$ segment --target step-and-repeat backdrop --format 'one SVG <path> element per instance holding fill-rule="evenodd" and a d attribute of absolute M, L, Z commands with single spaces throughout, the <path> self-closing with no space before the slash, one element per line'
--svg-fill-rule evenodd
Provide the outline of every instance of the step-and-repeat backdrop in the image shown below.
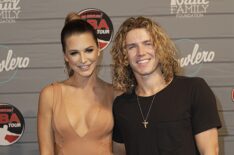
<path fill-rule="evenodd" d="M 88 8 L 94 8 L 102 10 L 111 20 L 113 25 L 114 35 L 122 22 L 129 17 L 142 15 L 151 18 L 159 23 L 166 31 L 175 43 L 179 50 L 180 59 L 179 57 L 180 64 L 185 70 L 184 74 L 188 76 L 199 76 L 205 79 L 215 94 L 217 99 L 219 113 L 223 124 L 223 128 L 219 130 L 220 155 L 233 155 L 234 149 L 234 50 L 234 0 L 150 0 L 146 1 L 140 0 L 132 0 L 128 1 L 122 0 L 115 1 L 107 0 L 100 0 L 96 1 L 90 0 L 70 0 L 66 1 L 60 0 L 0 0 L 0 155 L 38 155 L 37 130 L 36 122 L 37 116 L 37 109 L 39 92 L 47 84 L 67 78 L 64 68 L 64 63 L 60 39 L 60 33 L 63 26 L 66 14 L 72 11 L 79 12 Z M 102 63 L 99 65 L 100 69 L 99 76 L 106 81 L 111 83 L 111 66 L 112 62 L 110 53 L 110 49 L 112 45 L 110 37 L 110 42 L 109 46 L 103 50 Z M 110 28 L 106 20 L 101 21 L 97 16 L 90 16 L 93 24 L 102 29 L 99 33 L 106 34 L 110 32 Z"/>

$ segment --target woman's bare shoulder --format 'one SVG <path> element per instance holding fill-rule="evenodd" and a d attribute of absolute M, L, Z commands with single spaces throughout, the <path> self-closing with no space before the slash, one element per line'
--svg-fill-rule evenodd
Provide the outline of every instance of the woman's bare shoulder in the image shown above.
<path fill-rule="evenodd" d="M 105 82 L 105 84 L 107 88 L 107 92 L 109 92 L 113 94 L 113 98 L 115 98 L 123 93 L 123 91 L 119 90 L 114 88 L 112 84 Z"/>
<path fill-rule="evenodd" d="M 49 85 L 44 86 L 41 91 L 40 94 L 42 95 L 46 95 L 47 97 L 47 95 L 52 93 L 53 91 L 53 84 L 49 84 Z"/>
<path fill-rule="evenodd" d="M 53 95 L 54 91 L 53 93 L 54 89 L 54 85 L 56 84 L 50 84 L 48 85 L 43 88 L 42 89 L 39 96 L 39 105 L 45 107 L 52 107 L 53 102 L 53 98 L 54 94 Z"/>

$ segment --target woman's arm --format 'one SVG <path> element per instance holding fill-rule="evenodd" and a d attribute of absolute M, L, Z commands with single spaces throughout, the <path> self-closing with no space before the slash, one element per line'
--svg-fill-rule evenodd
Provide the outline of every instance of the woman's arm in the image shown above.
<path fill-rule="evenodd" d="M 39 101 L 38 109 L 37 122 L 38 141 L 39 143 L 40 155 L 54 155 L 54 138 L 51 121 L 52 119 L 52 114 L 53 96 L 53 86 L 51 85 L 43 89 L 40 94 Z"/>

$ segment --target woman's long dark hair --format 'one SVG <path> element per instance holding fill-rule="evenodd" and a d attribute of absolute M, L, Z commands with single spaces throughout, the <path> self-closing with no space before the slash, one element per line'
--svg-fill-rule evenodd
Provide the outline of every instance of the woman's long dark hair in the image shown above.
<path fill-rule="evenodd" d="M 79 17 L 77 14 L 77 18 L 74 18 L 69 19 L 68 17 L 70 17 L 70 14 L 66 17 L 65 24 L 61 32 L 61 41 L 63 53 L 65 54 L 66 50 L 66 39 L 72 35 L 76 34 L 89 33 L 93 36 L 93 38 L 97 45 L 98 47 L 98 43 L 96 31 L 87 21 L 78 18 Z M 67 69 L 68 75 L 69 77 L 73 75 L 74 73 L 74 71 L 72 70 L 67 62 L 65 62 L 66 67 Z M 72 17 L 74 17 L 73 15 Z"/>

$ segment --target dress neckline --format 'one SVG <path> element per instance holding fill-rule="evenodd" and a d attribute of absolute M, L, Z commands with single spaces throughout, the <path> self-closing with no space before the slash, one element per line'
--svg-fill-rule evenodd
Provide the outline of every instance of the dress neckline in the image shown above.
<path fill-rule="evenodd" d="M 95 123 L 100 112 L 102 108 L 99 107 L 101 106 L 98 106 L 98 110 L 96 112 L 95 116 L 92 117 L 94 118 L 92 118 L 90 126 L 87 131 L 84 135 L 82 135 L 76 131 L 69 118 L 68 114 L 67 105 L 63 102 L 64 100 L 63 101 L 62 86 L 63 88 L 62 84 L 60 85 L 61 91 L 61 103 L 64 107 L 64 110 L 65 116 L 67 120 L 68 124 L 76 136 L 78 136 L 78 137 L 83 139 L 88 136 L 88 135 L 92 130 Z"/>

